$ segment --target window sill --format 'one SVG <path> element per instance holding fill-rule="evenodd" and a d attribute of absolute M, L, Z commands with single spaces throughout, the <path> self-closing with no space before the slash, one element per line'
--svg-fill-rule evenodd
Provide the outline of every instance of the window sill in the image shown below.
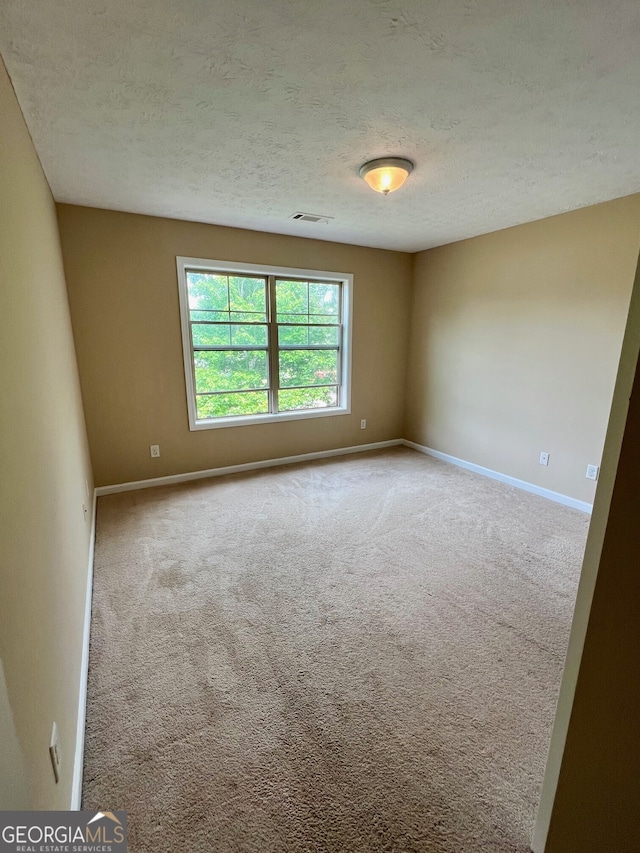
<path fill-rule="evenodd" d="M 350 414 L 350 408 L 346 407 L 333 408 L 288 412 L 273 414 L 242 416 L 233 416 L 217 419 L 197 420 L 189 425 L 191 431 L 256 425 L 306 419 L 337 416 Z"/>

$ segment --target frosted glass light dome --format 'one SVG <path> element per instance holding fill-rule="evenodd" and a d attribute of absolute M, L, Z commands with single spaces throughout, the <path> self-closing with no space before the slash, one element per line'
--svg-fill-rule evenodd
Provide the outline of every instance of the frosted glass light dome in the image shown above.
<path fill-rule="evenodd" d="M 365 163 L 359 170 L 360 175 L 372 189 L 385 195 L 398 189 L 402 186 L 413 169 L 413 162 L 403 158 L 382 158 Z"/>

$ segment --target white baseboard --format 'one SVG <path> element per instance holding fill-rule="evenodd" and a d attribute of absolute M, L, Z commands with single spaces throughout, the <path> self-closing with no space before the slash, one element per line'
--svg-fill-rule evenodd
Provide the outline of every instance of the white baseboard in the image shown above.
<path fill-rule="evenodd" d="M 393 446 L 404 445 L 425 454 L 553 501 L 589 514 L 592 512 L 592 504 L 571 497 L 501 473 L 405 439 L 394 439 L 385 441 L 258 461 L 254 462 L 159 477 L 99 487 L 95 488 L 95 496 L 100 496 L 215 477 L 331 457 L 375 450 Z"/>
<path fill-rule="evenodd" d="M 95 491 L 97 496 L 101 496 L 128 491 L 161 486 L 249 471 L 263 468 L 274 467 L 295 463 L 386 448 L 404 444 L 402 439 L 390 440 L 354 446 L 296 455 L 204 470 L 112 485 L 97 487 Z"/>
<path fill-rule="evenodd" d="M 416 443 L 405 439 L 401 442 L 407 446 L 427 455 L 496 480 L 553 501 L 589 514 L 592 512 L 592 504 L 575 499 L 571 497 L 501 473 Z"/>
<path fill-rule="evenodd" d="M 85 731 L 90 635 L 92 604 L 93 570 L 95 547 L 97 496 L 95 489 L 92 505 L 92 519 L 89 546 L 83 636 L 76 735 L 76 741 L 73 772 L 72 789 L 70 810 L 81 810 Z"/>

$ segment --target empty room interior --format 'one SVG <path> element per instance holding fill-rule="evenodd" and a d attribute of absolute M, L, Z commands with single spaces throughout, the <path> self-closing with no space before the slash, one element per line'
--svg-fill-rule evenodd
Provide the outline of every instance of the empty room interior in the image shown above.
<path fill-rule="evenodd" d="M 370 0 L 285 2 L 4 0 L 0 13 L 0 810 L 83 811 L 125 824 L 129 851 L 249 853 L 636 853 L 640 851 L 639 630 L 640 504 L 640 158 L 640 7 L 635 0 L 524 3 Z"/>

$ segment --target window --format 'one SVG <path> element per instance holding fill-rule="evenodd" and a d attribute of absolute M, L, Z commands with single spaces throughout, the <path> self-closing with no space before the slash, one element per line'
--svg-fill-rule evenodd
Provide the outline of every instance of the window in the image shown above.
<path fill-rule="evenodd" d="M 184 357 L 190 430 L 345 414 L 350 413 L 350 389 L 351 275 L 298 269 L 268 267 L 188 258 L 177 258 Z"/>

